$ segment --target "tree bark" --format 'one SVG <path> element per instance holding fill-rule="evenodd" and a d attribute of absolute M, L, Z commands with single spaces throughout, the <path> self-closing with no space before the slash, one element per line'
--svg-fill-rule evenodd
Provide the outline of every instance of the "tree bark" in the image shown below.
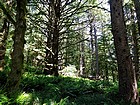
<path fill-rule="evenodd" d="M 84 56 L 85 49 L 85 45 L 84 41 L 82 41 L 80 44 L 80 76 L 86 76 L 85 69 L 85 54 Z M 83 29 L 81 34 L 82 34 L 81 38 L 82 36 L 82 40 L 86 39 L 84 38 Z"/>
<path fill-rule="evenodd" d="M 128 102 L 131 101 L 129 102 L 135 103 L 139 103 L 137 87 L 136 77 L 135 72 L 133 68 L 132 63 L 130 52 L 129 45 L 128 47 L 128 42 L 126 30 L 124 19 L 124 17 L 122 5 L 123 4 L 122 0 L 111 0 L 110 3 L 111 14 L 112 32 L 113 34 L 115 47 L 117 59 L 118 68 L 119 82 L 119 91 L 121 98 Z"/>
<path fill-rule="evenodd" d="M 13 39 L 14 40 L 13 51 L 11 55 L 12 59 L 12 65 L 11 72 L 9 73 L 7 82 L 5 86 L 5 90 L 10 97 L 14 95 L 12 94 L 16 94 L 16 93 L 19 88 L 19 86 L 21 78 L 23 71 L 23 61 L 24 57 L 23 53 L 25 40 L 24 41 L 24 37 L 26 29 L 26 17 L 25 19 L 26 15 L 26 0 L 17 0 L 17 4 L 16 11 L 17 9 L 16 18 L 15 29 Z"/>
<path fill-rule="evenodd" d="M 49 4 L 48 2 L 49 6 L 48 12 L 49 14 L 49 18 L 48 33 L 47 31 L 48 35 L 46 46 L 46 47 L 50 49 L 46 49 L 46 67 L 44 71 L 44 74 L 46 71 L 49 72 L 49 74 L 56 76 L 60 75 L 58 73 L 58 56 L 59 40 L 59 36 L 60 32 L 59 27 L 60 13 L 61 15 L 60 10 L 61 0 L 51 0 Z"/>
<path fill-rule="evenodd" d="M 91 75 L 94 76 L 94 70 L 95 72 L 94 65 L 94 44 L 93 39 L 94 41 L 93 34 L 93 27 L 92 22 L 93 24 L 93 20 L 92 18 L 89 24 L 90 26 L 90 32 L 89 30 L 90 34 L 91 39 L 90 37 L 91 50 Z"/>
<path fill-rule="evenodd" d="M 59 31 L 59 26 L 60 14 L 61 16 L 60 10 L 61 0 L 55 0 L 57 1 L 53 1 L 52 5 L 53 3 L 52 7 L 54 11 L 54 15 L 53 20 L 54 21 L 53 24 L 53 31 L 52 46 L 52 50 L 53 54 L 52 59 L 53 66 L 52 71 L 51 71 L 54 76 L 58 76 L 59 75 L 58 72 L 58 55 L 59 41 L 59 37 L 60 31 L 59 33 L 60 29 Z"/>
<path fill-rule="evenodd" d="M 97 31 L 94 25 L 94 34 L 95 46 L 95 55 L 96 61 L 95 65 L 96 69 L 96 76 L 98 79 L 99 75 L 99 65 L 98 60 L 99 62 L 98 57 L 98 45 L 97 32 L 95 31 Z"/>
<path fill-rule="evenodd" d="M 136 78 L 138 82 L 139 76 L 139 54 L 138 41 L 138 34 L 137 27 L 135 21 L 135 17 L 133 9 L 131 9 L 131 16 L 132 26 L 132 30 L 131 28 L 132 32 L 132 43 L 133 49 L 132 47 L 134 57 L 133 58 L 135 71 L 136 73 Z"/>
<path fill-rule="evenodd" d="M 52 47 L 52 21 L 53 23 L 52 19 L 54 18 L 52 18 L 53 16 L 51 3 L 48 8 L 48 15 L 49 19 L 47 28 L 48 28 L 47 36 L 48 34 L 47 38 L 46 47 L 46 52 L 45 65 L 44 74 L 48 75 L 51 74 L 52 64 L 52 54 L 53 56 Z"/>
<path fill-rule="evenodd" d="M 134 43 L 135 43 L 134 47 L 135 59 L 134 57 L 135 62 L 135 66 L 136 78 L 138 81 L 139 77 L 139 71 L 140 73 L 139 68 L 139 56 L 138 55 L 139 49 L 137 45 L 138 45 L 137 33 L 133 32 L 134 33 L 133 36 Z M 138 32 L 140 36 L 140 0 L 133 0 L 134 2 L 136 14 L 138 22 Z M 136 28 L 134 23 L 133 26 L 135 28 Z M 137 30 L 135 29 L 134 29 L 132 30 Z M 135 34 L 135 35 L 134 36 L 134 34 Z"/>

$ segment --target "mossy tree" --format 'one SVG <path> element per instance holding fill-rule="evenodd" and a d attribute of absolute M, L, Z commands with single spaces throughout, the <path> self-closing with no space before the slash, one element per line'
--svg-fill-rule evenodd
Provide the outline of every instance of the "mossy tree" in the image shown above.
<path fill-rule="evenodd" d="M 132 62 L 130 54 L 130 49 L 129 49 L 127 36 L 125 23 L 124 19 L 123 8 L 123 1 L 121 0 L 115 1 L 117 0 L 111 0 L 110 3 L 111 15 L 112 31 L 114 39 L 114 43 L 116 52 L 118 68 L 119 82 L 119 93 L 122 99 L 123 99 L 128 102 L 131 101 L 129 102 L 135 103 L 139 103 L 138 93 L 137 89 L 137 85 L 135 72 L 133 68 Z"/>
<path fill-rule="evenodd" d="M 11 55 L 12 61 L 11 70 L 8 76 L 8 78 L 6 84 L 4 88 L 5 92 L 11 97 L 12 96 L 16 93 L 19 88 L 20 81 L 23 71 L 23 61 L 24 57 L 23 53 L 25 40 L 24 41 L 24 37 L 26 29 L 26 4 L 27 4 L 26 0 L 16 0 L 16 12 L 15 21 L 10 14 L 10 13 L 5 7 L 2 2 L 0 2 L 0 6 L 3 11 L 3 12 L 11 22 L 12 23 L 14 24 L 14 29 L 15 27 L 13 39 L 14 42 L 13 47 L 13 51 Z"/>

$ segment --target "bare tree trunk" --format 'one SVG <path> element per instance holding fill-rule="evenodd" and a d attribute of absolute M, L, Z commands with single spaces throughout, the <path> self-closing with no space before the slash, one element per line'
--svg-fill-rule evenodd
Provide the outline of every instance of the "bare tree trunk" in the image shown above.
<path fill-rule="evenodd" d="M 136 75 L 136 79 L 139 80 L 139 57 L 138 52 L 139 54 L 138 41 L 138 36 L 137 36 L 135 23 L 133 23 L 132 26 L 133 29 L 132 30 L 133 44 L 133 48 L 134 60 L 134 64 Z"/>
<path fill-rule="evenodd" d="M 104 54 L 104 62 L 105 60 L 104 64 L 104 68 L 105 80 L 107 80 L 108 82 L 109 78 L 108 66 L 107 57 L 107 51 L 106 50 L 107 42 L 105 34 L 103 37 L 103 42 L 104 50 L 103 48 Z"/>
<path fill-rule="evenodd" d="M 96 30 L 97 31 L 94 25 L 94 34 L 95 46 L 95 52 L 96 64 L 95 62 L 96 70 L 96 77 L 100 76 L 99 75 L 99 69 L 98 56 L 98 43 L 97 36 L 96 32 L 97 34 Z"/>
<path fill-rule="evenodd" d="M 24 57 L 23 53 L 25 40 L 24 41 L 24 37 L 26 29 L 26 17 L 25 19 L 26 15 L 26 0 L 17 0 L 17 6 L 16 11 L 17 9 L 16 19 L 15 28 L 13 40 L 14 40 L 13 51 L 11 55 L 12 59 L 12 69 L 8 76 L 8 78 L 7 82 L 5 86 L 5 90 L 9 96 L 13 96 L 13 94 L 15 94 L 19 88 L 19 86 L 21 78 L 23 71 L 23 61 Z"/>
<path fill-rule="evenodd" d="M 134 57 L 134 61 L 135 61 L 135 72 L 136 72 L 136 79 L 139 80 L 139 73 L 140 71 L 139 71 L 139 56 L 138 56 L 139 48 L 138 48 L 138 38 L 137 38 L 137 33 L 135 32 L 134 31 L 136 31 L 135 27 L 136 28 L 135 23 L 133 23 L 133 30 L 132 30 L 133 31 L 133 40 L 134 40 L 134 53 L 135 55 L 134 55 L 135 57 Z M 137 20 L 138 20 L 138 32 L 140 36 L 140 0 L 133 0 L 134 1 L 135 9 L 136 11 Z M 134 31 L 133 30 L 134 30 Z"/>
<path fill-rule="evenodd" d="M 58 53 L 59 39 L 59 32 L 57 24 L 57 19 L 55 22 L 55 27 L 53 37 L 52 44 L 53 42 L 52 49 L 53 55 L 52 60 L 53 66 L 52 70 L 52 74 L 55 76 L 58 76 Z"/>
<path fill-rule="evenodd" d="M 89 24 L 90 26 L 90 36 L 91 38 L 90 39 L 91 43 L 90 41 L 91 47 L 91 71 L 92 77 L 94 74 L 94 69 L 95 71 L 94 64 L 94 46 L 93 39 L 94 41 L 93 34 L 93 25 L 92 24 L 93 20 L 91 20 Z"/>
<path fill-rule="evenodd" d="M 119 82 L 119 91 L 121 98 L 128 102 L 131 101 L 133 103 L 137 103 L 138 105 L 139 101 L 137 88 L 137 84 L 135 72 L 133 68 L 132 63 L 130 52 L 129 45 L 128 47 L 128 42 L 126 30 L 124 19 L 122 4 L 123 4 L 122 0 L 111 0 L 110 3 L 111 14 L 112 32 L 113 34 L 115 47 L 117 59 L 118 68 Z"/>
<path fill-rule="evenodd" d="M 138 41 L 138 34 L 136 29 L 136 25 L 134 17 L 134 12 L 131 8 L 131 14 L 132 28 L 132 40 L 133 48 L 132 48 L 134 56 L 133 58 L 134 60 L 134 65 L 136 74 L 136 78 L 138 81 L 139 77 L 139 56 L 138 52 L 139 54 Z"/>
<path fill-rule="evenodd" d="M 85 56 L 84 58 L 85 54 L 84 56 L 85 49 L 84 47 L 85 47 L 84 41 L 82 41 L 80 44 L 80 76 L 86 76 L 85 69 Z M 85 40 L 84 39 L 84 35 L 82 30 L 82 40 Z"/>
<path fill-rule="evenodd" d="M 59 27 L 60 13 L 61 15 L 60 10 L 61 0 L 56 0 L 55 2 L 54 0 L 53 6 L 52 6 L 54 10 L 54 19 L 53 28 L 53 32 L 52 47 L 52 51 L 54 55 L 52 57 L 53 64 L 52 73 L 54 76 L 58 76 L 59 75 L 58 72 L 58 54 L 59 40 L 59 34 L 60 34 L 59 30 L 60 32 Z"/>
<path fill-rule="evenodd" d="M 4 59 L 6 50 L 6 42 L 9 30 L 9 23 L 6 18 L 5 20 L 4 18 L 2 29 L 1 27 L 0 34 L 0 38 L 1 36 L 0 41 L 0 71 L 3 71 L 4 65 L 4 61 L 5 63 Z"/>

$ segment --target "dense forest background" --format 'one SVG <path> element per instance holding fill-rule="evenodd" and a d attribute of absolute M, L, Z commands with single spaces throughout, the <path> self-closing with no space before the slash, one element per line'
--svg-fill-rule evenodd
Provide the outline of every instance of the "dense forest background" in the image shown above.
<path fill-rule="evenodd" d="M 0 105 L 75 105 L 129 105 L 130 103 L 139 104 L 139 64 L 139 59 L 140 51 L 139 53 L 140 29 L 140 0 L 109 0 L 111 1 L 105 0 L 1 0 L 0 3 Z"/>

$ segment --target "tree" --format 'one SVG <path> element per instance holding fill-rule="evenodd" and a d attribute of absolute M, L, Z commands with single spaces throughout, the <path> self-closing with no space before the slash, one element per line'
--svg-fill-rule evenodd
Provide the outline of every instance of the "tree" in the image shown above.
<path fill-rule="evenodd" d="M 111 17 L 112 31 L 114 39 L 114 43 L 116 52 L 118 68 L 119 82 L 119 93 L 122 99 L 126 100 L 127 102 L 138 103 L 139 101 L 138 96 L 137 85 L 135 72 L 133 68 L 132 63 L 130 52 L 129 45 L 128 47 L 128 42 L 126 30 L 124 19 L 123 9 L 122 4 L 123 4 L 122 0 L 117 0 L 119 1 L 113 0 L 110 1 Z"/>
<path fill-rule="evenodd" d="M 137 81 L 139 78 L 139 66 L 138 68 L 139 62 L 139 58 L 138 53 L 139 49 L 137 45 L 138 43 L 138 39 L 136 34 L 138 33 L 133 32 L 134 34 L 133 35 L 133 39 L 135 44 L 134 48 L 135 58 L 134 57 L 135 61 L 135 68 Z M 135 8 L 136 15 L 138 22 L 137 21 L 138 25 L 138 32 L 140 36 L 140 0 L 133 0 Z M 135 27 L 135 24 L 133 24 L 133 27 Z M 133 30 L 135 30 L 134 28 Z M 137 64 L 136 65 L 136 63 L 137 63 Z"/>
<path fill-rule="evenodd" d="M 85 70 L 85 53 L 84 55 L 85 51 L 85 42 L 83 40 L 80 44 L 80 76 L 85 76 L 86 75 Z M 84 40 L 85 39 L 83 30 L 82 29 L 81 35 L 81 39 Z"/>
<path fill-rule="evenodd" d="M 13 51 L 11 55 L 12 59 L 12 65 L 11 72 L 9 73 L 7 81 L 5 86 L 5 90 L 9 96 L 13 96 L 13 94 L 15 94 L 19 87 L 20 81 L 23 71 L 23 61 L 24 57 L 23 53 L 25 40 L 24 41 L 24 37 L 26 29 L 26 17 L 25 19 L 26 15 L 26 0 L 16 0 L 17 4 L 16 11 L 17 12 L 16 15 L 16 22 L 14 22 L 15 27 L 13 39 L 14 40 Z"/>
<path fill-rule="evenodd" d="M 48 72 L 55 75 L 55 74 L 58 75 L 59 60 L 61 59 L 63 55 L 61 54 L 64 54 L 61 50 L 65 51 L 63 49 L 63 48 L 65 44 L 68 41 L 66 41 L 70 34 L 69 34 L 71 29 L 77 33 L 78 33 L 76 29 L 74 28 L 77 24 L 81 24 L 83 22 L 79 23 L 78 23 L 75 21 L 78 17 L 79 19 L 79 14 L 82 14 L 84 10 L 83 8 L 87 7 L 89 7 L 85 5 L 87 1 L 88 0 L 82 0 L 78 1 L 74 0 L 60 0 L 62 1 L 56 0 L 49 0 L 47 1 L 33 1 L 34 8 L 36 8 L 31 14 L 30 18 L 32 23 L 31 24 L 35 27 L 37 27 L 37 30 L 41 32 L 40 33 L 46 37 L 46 42 L 44 41 L 46 45 L 46 52 L 45 64 L 46 62 L 44 73 L 46 70 L 46 74 Z M 64 48 L 68 49 L 69 46 Z M 94 7 L 92 6 L 91 6 L 90 9 Z M 65 60 L 60 60 L 63 61 L 67 61 Z M 32 6 L 32 2 L 31 0 L 31 4 Z M 61 58 L 60 59 L 60 54 L 61 56 Z M 73 32 L 72 32 L 70 33 L 75 33 Z M 72 28 L 73 26 L 73 30 Z"/>

